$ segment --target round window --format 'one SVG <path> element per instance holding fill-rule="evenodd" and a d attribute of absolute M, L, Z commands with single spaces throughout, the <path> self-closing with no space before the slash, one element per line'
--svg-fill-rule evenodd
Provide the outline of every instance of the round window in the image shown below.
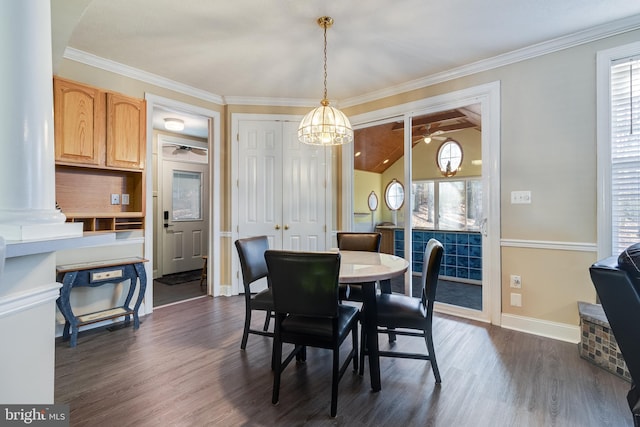
<path fill-rule="evenodd" d="M 459 143 L 452 139 L 448 139 L 439 147 L 437 155 L 437 161 L 438 167 L 443 175 L 447 177 L 454 176 L 460 167 L 462 162 L 462 149 Z"/>
<path fill-rule="evenodd" d="M 403 204 L 404 200 L 404 189 L 402 184 L 395 179 L 393 179 L 387 186 L 385 192 L 385 201 L 387 206 L 390 210 L 395 211 L 401 208 Z"/>

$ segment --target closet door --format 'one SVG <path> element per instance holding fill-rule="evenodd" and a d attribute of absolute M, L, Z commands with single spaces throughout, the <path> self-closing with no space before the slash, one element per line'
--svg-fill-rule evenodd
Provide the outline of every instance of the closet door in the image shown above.
<path fill-rule="evenodd" d="M 240 237 L 268 235 L 271 248 L 278 249 L 305 250 L 325 250 L 325 241 L 326 165 L 324 148 L 319 148 L 300 143 L 297 139 L 297 122 L 245 120 L 239 122 L 238 201 L 238 232 Z"/>
<path fill-rule="evenodd" d="M 283 218 L 283 247 L 287 249 L 316 251 L 325 249 L 325 229 L 326 173 L 325 148 L 304 144 L 298 141 L 297 135 L 298 123 L 290 122 L 283 122 L 283 206 L 282 210 Z"/>
<path fill-rule="evenodd" d="M 281 122 L 252 120 L 239 122 L 239 135 L 238 188 L 239 238 L 261 235 L 268 235 L 270 248 L 278 249 L 283 247 L 282 242 L 283 221 L 282 216 L 282 180 L 283 174 L 282 147 L 282 126 Z"/>

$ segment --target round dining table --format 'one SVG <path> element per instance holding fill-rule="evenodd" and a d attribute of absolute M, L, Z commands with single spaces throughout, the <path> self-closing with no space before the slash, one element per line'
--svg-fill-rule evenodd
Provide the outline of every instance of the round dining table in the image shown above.
<path fill-rule="evenodd" d="M 356 283 L 362 286 L 363 305 L 362 309 L 364 317 L 362 327 L 365 328 L 366 334 L 371 386 L 372 390 L 376 392 L 381 390 L 378 338 L 377 329 L 376 285 L 378 281 L 387 282 L 386 286 L 381 286 L 384 292 L 392 292 L 388 283 L 389 279 L 405 274 L 409 265 L 405 259 L 393 255 L 382 253 L 358 251 L 347 251 L 341 250 L 341 264 L 339 276 L 340 283 Z"/>

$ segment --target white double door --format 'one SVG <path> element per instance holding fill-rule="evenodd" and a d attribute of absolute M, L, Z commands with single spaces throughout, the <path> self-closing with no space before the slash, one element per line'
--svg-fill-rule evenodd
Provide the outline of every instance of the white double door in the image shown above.
<path fill-rule="evenodd" d="M 265 120 L 240 120 L 238 124 L 238 234 L 239 238 L 260 235 L 268 236 L 270 249 L 308 250 L 313 251 L 326 249 L 327 218 L 327 161 L 329 154 L 324 147 L 310 146 L 299 142 L 297 138 L 298 122 Z"/>

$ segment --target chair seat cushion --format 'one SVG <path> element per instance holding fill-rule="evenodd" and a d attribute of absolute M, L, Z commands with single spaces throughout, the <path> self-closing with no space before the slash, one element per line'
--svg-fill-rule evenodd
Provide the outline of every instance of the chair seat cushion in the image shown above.
<path fill-rule="evenodd" d="M 399 328 L 423 329 L 426 318 L 426 309 L 420 299 L 396 294 L 388 294 L 384 293 L 377 296 L 377 324 L 384 327 Z"/>
<path fill-rule="evenodd" d="M 311 336 L 320 341 L 332 342 L 333 330 L 332 331 L 333 318 L 326 318 L 310 317 L 295 315 L 289 315 L 282 321 L 281 328 L 282 339 L 286 342 L 293 336 L 301 335 L 302 336 Z M 340 343 L 348 335 L 353 324 L 358 318 L 359 310 L 355 307 L 340 304 L 338 318 L 338 338 Z"/>
<path fill-rule="evenodd" d="M 251 305 L 252 309 L 259 310 L 273 310 L 273 298 L 271 289 L 266 289 L 252 296 L 251 301 Z"/>

